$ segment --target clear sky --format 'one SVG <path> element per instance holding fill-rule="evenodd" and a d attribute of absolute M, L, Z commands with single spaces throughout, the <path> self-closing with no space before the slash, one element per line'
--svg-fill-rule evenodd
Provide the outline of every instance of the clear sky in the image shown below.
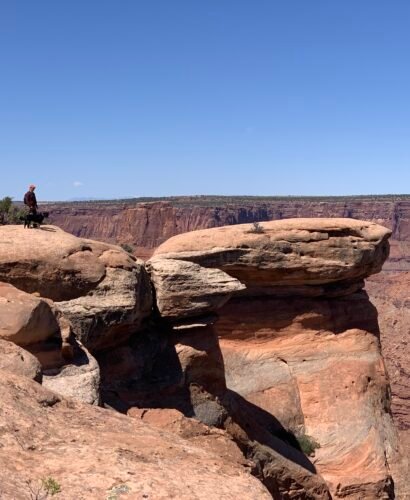
<path fill-rule="evenodd" d="M 0 0 L 0 198 L 8 194 L 21 199 L 29 182 L 37 183 L 38 199 L 59 200 L 88 196 L 98 198 L 203 194 L 302 195 L 410 193 L 410 0 Z"/>

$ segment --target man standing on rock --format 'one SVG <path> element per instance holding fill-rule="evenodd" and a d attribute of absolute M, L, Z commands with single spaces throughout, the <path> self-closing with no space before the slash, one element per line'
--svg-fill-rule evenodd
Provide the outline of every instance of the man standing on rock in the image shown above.
<path fill-rule="evenodd" d="M 36 197 L 34 191 L 36 188 L 36 186 L 32 184 L 29 187 L 29 189 L 24 196 L 24 203 L 29 209 L 29 213 L 36 216 L 38 207 Z"/>

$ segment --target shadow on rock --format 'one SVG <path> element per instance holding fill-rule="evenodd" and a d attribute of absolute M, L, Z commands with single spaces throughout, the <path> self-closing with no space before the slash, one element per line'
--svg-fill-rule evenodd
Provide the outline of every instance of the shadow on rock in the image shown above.
<path fill-rule="evenodd" d="M 272 415 L 226 387 L 224 364 L 218 338 L 212 326 L 172 331 L 165 327 L 160 331 L 152 329 L 134 337 L 131 343 L 110 351 L 98 353 L 103 383 L 103 403 L 125 414 L 131 407 L 148 408 L 178 409 L 187 417 L 194 418 L 211 427 L 224 428 L 240 448 L 245 457 L 253 463 L 252 471 L 265 485 L 276 499 L 288 498 L 286 493 L 290 488 L 295 494 L 289 498 L 323 499 L 330 498 L 327 486 L 309 459 L 301 450 L 294 434 L 287 429 Z"/>

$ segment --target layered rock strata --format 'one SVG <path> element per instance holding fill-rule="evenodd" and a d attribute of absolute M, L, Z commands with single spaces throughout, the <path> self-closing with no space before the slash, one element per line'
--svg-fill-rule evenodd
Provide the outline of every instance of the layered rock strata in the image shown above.
<path fill-rule="evenodd" d="M 395 349 L 396 341 L 390 349 L 389 339 L 396 336 L 397 327 L 393 325 L 392 312 L 396 309 L 394 291 L 402 287 L 398 271 L 405 272 L 410 270 L 410 201 L 408 196 L 374 196 L 303 198 L 287 197 L 282 199 L 266 197 L 217 197 L 205 196 L 170 198 L 163 201 L 141 202 L 130 200 L 119 203 L 115 201 L 101 203 L 93 202 L 60 203 L 50 205 L 46 208 L 51 211 L 51 221 L 57 225 L 77 236 L 96 239 L 117 244 L 126 244 L 134 248 L 135 254 L 143 258 L 150 257 L 155 249 L 167 239 L 177 234 L 197 230 L 227 225 L 293 218 L 320 217 L 346 217 L 378 223 L 392 230 L 390 257 L 384 264 L 385 273 L 395 272 L 396 285 L 389 285 L 389 297 L 377 302 L 380 320 L 383 325 L 382 333 L 387 337 L 383 343 L 384 357 L 390 365 L 400 364 L 401 370 L 408 371 L 408 360 L 405 349 Z M 379 279 L 370 290 L 371 298 L 384 294 L 383 279 Z M 403 382 L 394 376 L 392 383 L 393 393 L 403 393 Z M 405 315 L 409 307 L 405 306 L 400 308 L 398 322 Z M 402 412 L 394 403 L 393 412 L 399 411 L 398 418 L 403 419 Z M 408 342 L 410 333 L 406 328 L 404 341 Z M 409 280 L 406 288 L 410 289 Z"/>
<path fill-rule="evenodd" d="M 217 268 L 240 280 L 246 286 L 246 295 L 291 295 L 326 296 L 346 294 L 363 287 L 363 279 L 372 274 L 379 272 L 388 255 L 388 238 L 392 233 L 381 226 L 367 222 L 348 219 L 294 219 L 290 220 L 265 222 L 257 231 L 252 225 L 242 225 L 205 230 L 173 237 L 158 248 L 150 262 L 158 268 L 160 259 L 171 259 L 192 262 L 206 268 Z"/>
<path fill-rule="evenodd" d="M 157 249 L 150 263 L 158 270 L 168 260 L 195 263 L 207 269 L 219 269 L 247 286 L 218 311 L 219 320 L 212 327 L 190 330 L 174 329 L 174 345 L 185 384 L 198 384 L 207 392 L 215 395 L 228 414 L 233 415 L 235 405 L 239 414 L 249 415 L 235 420 L 243 430 L 252 419 L 264 443 L 277 438 L 289 444 L 294 436 L 301 442 L 306 441 L 315 449 L 311 464 L 325 479 L 335 498 L 369 499 L 394 497 L 389 461 L 395 441 L 390 411 L 389 385 L 380 351 L 377 313 L 362 290 L 364 278 L 380 270 L 388 254 L 389 230 L 372 223 L 342 219 L 297 220 L 264 223 L 258 233 L 252 232 L 252 225 L 242 225 L 197 232 L 174 237 Z M 179 291 L 188 299 L 192 292 L 189 283 Z M 201 404 L 191 395 L 195 413 Z M 166 291 L 166 282 L 156 289 Z"/>
<path fill-rule="evenodd" d="M 147 203 L 136 200 L 120 203 L 113 201 L 109 202 L 65 203 L 51 204 L 46 208 L 51 211 L 50 219 L 52 223 L 79 237 L 95 239 L 118 244 L 127 244 L 135 246 L 136 254 L 142 258 L 150 257 L 155 249 L 171 237 L 182 233 L 221 226 L 294 218 L 302 218 L 345 217 L 378 223 L 392 230 L 392 253 L 387 265 L 392 270 L 401 270 L 410 269 L 410 204 L 409 197 L 389 196 L 380 197 L 320 198 L 301 198 L 287 197 L 282 199 L 250 197 L 220 197 L 202 196 L 200 197 L 183 197 Z"/>
<path fill-rule="evenodd" d="M 3 363 L 6 374 L 1 376 L 3 416 L 16 414 L 12 428 L 2 424 L 0 455 L 1 494 L 6 498 L 21 498 L 47 475 L 61 482 L 61 498 L 97 498 L 122 494 L 192 498 L 261 498 L 319 500 L 334 498 L 370 499 L 394 497 L 388 459 L 395 442 L 389 410 L 388 383 L 379 349 L 377 315 L 362 288 L 365 277 L 379 271 L 388 253 L 389 230 L 363 221 L 327 219 L 271 222 L 256 230 L 250 225 L 222 228 L 179 237 L 164 244 L 148 264 L 157 303 L 151 315 L 151 285 L 142 263 L 117 247 L 75 238 L 52 227 L 36 230 L 0 228 L 0 281 L 0 309 Z M 136 420 L 73 402 L 74 398 L 95 405 L 100 402 L 100 367 L 103 387 L 102 404 L 127 412 Z M 152 481 L 151 455 L 162 470 L 161 480 Z M 78 457 L 63 466 L 56 457 L 63 446 L 67 456 Z M 190 456 L 191 476 L 179 478 L 178 471 L 187 469 L 186 455 Z M 67 420 L 77 436 L 57 430 Z M 148 409 L 143 408 L 178 408 L 182 413 Z M 249 476 L 249 472 L 259 478 L 270 492 Z M 138 481 L 131 477 L 138 461 Z M 17 459 L 7 462 L 3 451 Z M 71 398 L 67 401 L 46 388 Z M 82 435 L 83 424 L 92 435 Z M 30 378 L 43 381 L 43 389 Z M 163 429 L 157 431 L 143 421 Z M 201 470 L 206 476 L 197 482 Z M 97 356 L 98 364 L 87 348 Z"/>
<path fill-rule="evenodd" d="M 228 301 L 234 293 L 246 288 L 239 280 L 218 269 L 205 268 L 195 263 L 179 260 L 167 259 L 165 260 L 153 260 L 148 263 L 148 270 L 155 289 L 157 307 L 162 318 L 173 319 L 177 320 L 209 314 L 214 312 Z M 187 289 L 191 290 L 189 294 L 185 293 Z"/>

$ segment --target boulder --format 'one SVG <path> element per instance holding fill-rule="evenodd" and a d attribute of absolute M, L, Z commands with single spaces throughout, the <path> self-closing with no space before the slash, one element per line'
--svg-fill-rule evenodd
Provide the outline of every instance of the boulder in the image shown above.
<path fill-rule="evenodd" d="M 43 386 L 62 396 L 93 405 L 98 405 L 100 401 L 100 371 L 98 363 L 92 355 L 82 346 L 76 345 L 74 349 L 74 355 L 69 364 L 65 364 L 60 367 L 51 369 L 44 370 L 43 379 Z"/>
<path fill-rule="evenodd" d="M 59 330 L 59 326 L 55 316 L 47 301 L 28 293 L 22 291 L 7 283 L 0 283 L 0 338 L 10 341 L 21 346 L 25 346 L 43 341 L 56 334 Z"/>
<path fill-rule="evenodd" d="M 163 318 L 177 320 L 212 313 L 225 304 L 233 294 L 246 288 L 238 280 L 218 269 L 209 269 L 188 261 L 158 258 L 151 260 L 148 264 L 148 268 L 155 291 L 158 310 Z"/>
<path fill-rule="evenodd" d="M 37 358 L 25 350 L 11 342 L 0 339 L 0 369 L 9 372 L 29 378 L 38 382 L 41 382 L 42 378 L 42 371 L 41 366 Z"/>
<path fill-rule="evenodd" d="M 99 242 L 81 239 L 66 233 L 58 228 L 47 226 L 37 230 L 27 230 L 20 226 L 2 226 L 0 230 L 0 280 L 10 283 L 27 292 L 35 292 L 57 303 L 58 307 L 73 324 L 75 336 L 90 349 L 98 349 L 120 343 L 127 337 L 139 329 L 144 318 L 151 314 L 152 300 L 149 279 L 142 263 L 118 247 Z"/>
<path fill-rule="evenodd" d="M 173 237 L 158 247 L 153 258 L 174 259 L 196 263 L 206 268 L 217 268 L 236 278 L 247 287 L 246 293 L 252 295 L 274 294 L 287 295 L 344 295 L 362 287 L 364 278 L 380 271 L 389 251 L 388 239 L 392 231 L 373 223 L 349 219 L 339 219 L 294 219 L 264 222 L 255 230 L 251 224 L 244 224 L 191 232 Z"/>

